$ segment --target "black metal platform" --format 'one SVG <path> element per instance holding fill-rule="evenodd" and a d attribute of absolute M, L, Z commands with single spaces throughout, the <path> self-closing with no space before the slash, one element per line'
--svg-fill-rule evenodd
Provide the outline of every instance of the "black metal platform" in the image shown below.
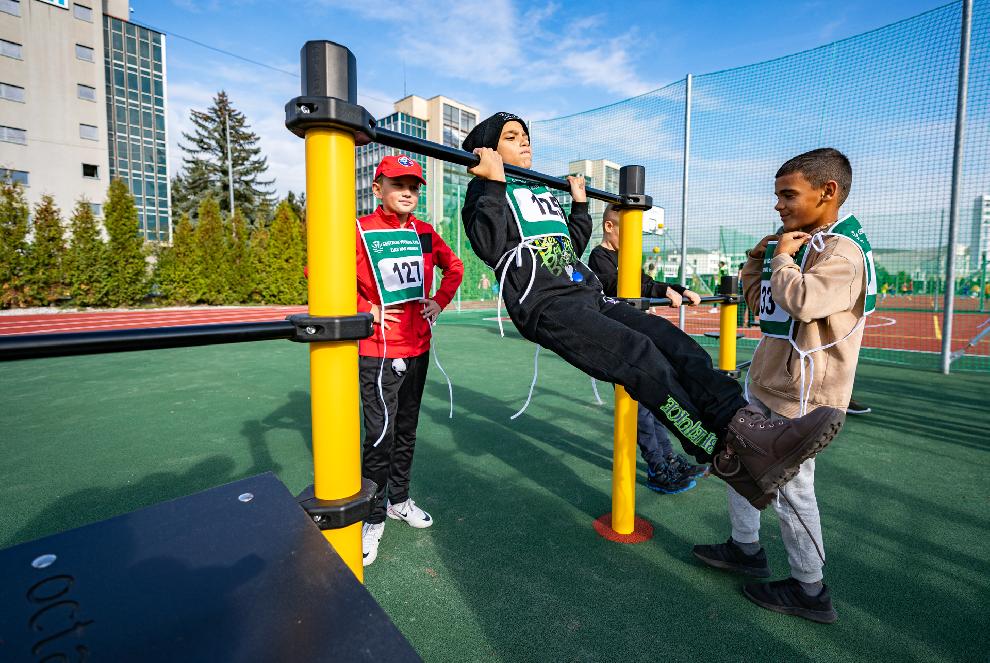
<path fill-rule="evenodd" d="M 80 660 L 103 661 L 420 661 L 417 654 L 331 547 L 285 486 L 270 472 L 0 551 L 0 661 Z"/>

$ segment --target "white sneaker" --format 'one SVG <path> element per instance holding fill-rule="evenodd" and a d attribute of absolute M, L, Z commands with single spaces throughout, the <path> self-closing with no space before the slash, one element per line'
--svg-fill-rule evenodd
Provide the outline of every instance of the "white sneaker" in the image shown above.
<path fill-rule="evenodd" d="M 399 520 L 403 520 L 411 526 L 415 528 L 425 528 L 430 527 L 433 523 L 432 516 L 417 506 L 412 499 L 408 499 L 400 504 L 393 504 L 389 503 L 386 513 L 389 518 Z"/>
<path fill-rule="evenodd" d="M 373 563 L 376 558 L 380 541 L 384 532 L 385 522 L 376 524 L 363 523 L 362 531 L 363 566 L 367 566 Z"/>

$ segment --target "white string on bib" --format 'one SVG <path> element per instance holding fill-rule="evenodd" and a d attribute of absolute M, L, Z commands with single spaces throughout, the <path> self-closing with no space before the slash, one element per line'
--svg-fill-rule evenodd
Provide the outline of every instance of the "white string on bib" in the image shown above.
<path fill-rule="evenodd" d="M 448 418 L 452 420 L 453 410 L 453 401 L 452 384 L 448 375 L 440 363 L 438 355 L 436 351 L 436 343 L 431 340 L 433 348 L 433 354 L 436 365 L 446 379 L 448 387 L 450 408 Z M 436 321 L 430 320 L 431 330 L 435 327 Z"/>
<path fill-rule="evenodd" d="M 534 372 L 528 395 L 526 401 L 520 410 L 510 417 L 511 420 L 515 420 L 519 416 L 524 413 L 530 403 L 537 380 L 538 374 L 538 358 L 541 347 L 537 343 L 534 358 Z"/>
<path fill-rule="evenodd" d="M 499 291 L 496 315 L 501 337 L 504 337 L 504 329 L 502 321 L 501 310 L 503 301 L 504 285 L 508 270 L 513 260 L 507 260 L 510 256 L 514 257 L 517 268 L 522 266 L 522 249 L 527 249 L 530 253 L 532 264 L 531 275 L 527 287 L 518 302 L 522 302 L 528 295 L 535 282 L 536 268 L 536 256 L 535 251 L 538 247 L 532 244 L 530 240 L 526 240 L 503 254 L 496 263 L 494 270 L 497 274 L 500 267 L 502 271 L 499 280 Z"/>

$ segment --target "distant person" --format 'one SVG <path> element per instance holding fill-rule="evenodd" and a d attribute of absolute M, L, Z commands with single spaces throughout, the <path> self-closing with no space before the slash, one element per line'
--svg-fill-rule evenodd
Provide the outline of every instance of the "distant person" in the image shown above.
<path fill-rule="evenodd" d="M 841 411 L 823 407 L 804 417 L 769 428 L 766 416 L 748 407 L 738 382 L 713 368 L 711 357 L 697 342 L 663 317 L 649 315 L 604 294 L 597 276 L 579 260 L 593 232 L 583 176 L 567 177 L 573 202 L 569 216 L 548 188 L 528 180 L 507 176 L 502 163 L 524 168 L 532 167 L 532 149 L 524 120 L 510 113 L 499 112 L 477 124 L 462 143 L 464 149 L 477 155 L 480 162 L 468 170 L 476 177 L 468 184 L 461 214 L 474 253 L 494 271 L 510 318 L 522 337 L 546 347 L 594 378 L 624 386 L 634 399 L 647 406 L 680 441 L 685 451 L 700 462 L 710 462 L 715 455 L 735 464 L 731 473 L 718 475 L 741 490 L 754 504 L 764 508 L 804 459 L 813 456 L 833 438 L 845 415 Z"/>
<path fill-rule="evenodd" d="M 480 297 L 482 300 L 486 299 L 489 294 L 491 287 L 491 282 L 487 275 L 488 274 L 482 274 L 478 284 L 478 289 L 480 293 Z"/>
<path fill-rule="evenodd" d="M 404 521 L 415 528 L 431 527 L 434 519 L 408 496 L 420 407 L 428 367 L 432 324 L 453 297 L 463 278 L 463 264 L 430 224 L 413 216 L 422 185 L 426 184 L 419 162 L 404 155 L 384 157 L 376 169 L 371 191 L 382 202 L 374 212 L 358 220 L 357 253 L 358 311 L 373 313 L 375 323 L 372 336 L 359 342 L 359 369 L 364 428 L 362 475 L 378 485 L 362 529 L 363 565 L 374 563 L 387 518 Z M 438 292 L 429 298 L 435 266 L 443 272 Z"/>
<path fill-rule="evenodd" d="M 649 410 L 641 404 L 637 404 L 638 409 L 637 430 L 637 442 L 643 459 L 647 466 L 647 486 L 656 492 L 673 495 L 696 487 L 696 479 L 706 476 L 708 469 L 706 465 L 693 464 L 681 455 L 674 452 L 666 429 Z M 604 294 L 613 297 L 617 296 L 619 233 L 620 213 L 614 205 L 608 204 L 602 216 L 603 241 L 590 252 L 588 265 L 600 280 Z M 640 298 L 669 298 L 671 307 L 679 307 L 685 298 L 690 306 L 700 302 L 700 296 L 680 285 L 658 283 L 644 271 L 640 279 Z"/>
<path fill-rule="evenodd" d="M 827 407 L 846 409 L 849 402 L 863 334 L 864 318 L 875 310 L 876 276 L 869 258 L 871 249 L 865 232 L 852 214 L 839 218 L 839 210 L 850 190 L 853 175 L 848 159 L 835 149 L 825 148 L 804 153 L 786 162 L 775 174 L 776 209 L 783 223 L 783 234 L 764 237 L 750 252 L 742 275 L 748 305 L 760 308 L 762 339 L 754 354 L 749 375 L 749 404 L 769 417 L 769 426 L 785 424 L 790 418 Z M 743 594 L 763 608 L 823 623 L 833 623 L 837 618 L 829 589 L 823 582 L 824 550 L 818 506 L 814 488 L 815 458 L 802 461 L 795 477 L 781 488 L 773 503 L 781 528 L 781 538 L 788 555 L 791 576 L 784 580 L 744 585 Z M 760 541 L 760 512 L 730 486 L 728 490 L 731 537 L 723 544 L 694 546 L 694 555 L 710 566 L 764 579 L 772 574 Z M 727 472 L 732 469 L 716 464 L 716 471 Z"/>

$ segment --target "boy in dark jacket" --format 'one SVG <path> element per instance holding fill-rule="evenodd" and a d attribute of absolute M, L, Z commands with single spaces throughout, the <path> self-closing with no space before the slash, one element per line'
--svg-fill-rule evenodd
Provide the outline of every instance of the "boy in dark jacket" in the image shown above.
<path fill-rule="evenodd" d="M 714 462 L 714 472 L 760 509 L 765 507 L 781 485 L 794 476 L 802 462 L 824 448 L 840 429 L 845 414 L 833 408 L 821 408 L 804 417 L 773 424 L 757 408 L 749 408 L 737 381 L 713 369 L 711 358 L 695 341 L 662 317 L 649 315 L 604 294 L 597 276 L 578 259 L 590 239 L 592 229 L 583 177 L 569 177 L 573 205 L 569 219 L 548 188 L 505 176 L 503 163 L 529 169 L 533 160 L 527 125 L 519 117 L 501 111 L 475 126 L 462 145 L 479 156 L 481 162 L 469 170 L 475 176 L 467 190 L 461 218 L 474 251 L 494 272 L 511 319 L 524 337 L 549 349 L 594 378 L 624 386 L 633 398 L 651 410 L 679 439 L 686 451 L 701 462 Z"/>

